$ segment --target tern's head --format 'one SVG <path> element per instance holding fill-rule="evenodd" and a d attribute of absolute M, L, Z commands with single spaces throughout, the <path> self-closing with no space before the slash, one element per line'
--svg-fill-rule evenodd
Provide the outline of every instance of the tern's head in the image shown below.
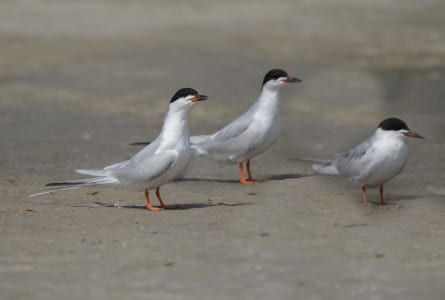
<path fill-rule="evenodd" d="M 377 129 L 386 134 L 391 134 L 395 136 L 402 137 L 425 138 L 420 135 L 410 130 L 407 125 L 403 120 L 396 118 L 388 118 L 384 120 L 379 124 Z"/>
<path fill-rule="evenodd" d="M 294 77 L 289 76 L 287 72 L 283 70 L 279 69 L 273 69 L 266 73 L 266 74 L 263 81 L 263 88 L 266 88 L 265 87 L 274 89 L 279 88 L 289 83 L 294 83 L 301 82 L 301 80 Z"/>
<path fill-rule="evenodd" d="M 177 91 L 170 101 L 169 107 L 175 109 L 182 109 L 186 108 L 190 109 L 195 103 L 200 101 L 207 100 L 207 96 L 198 94 L 198 93 L 195 89 L 189 88 L 182 88 Z"/>

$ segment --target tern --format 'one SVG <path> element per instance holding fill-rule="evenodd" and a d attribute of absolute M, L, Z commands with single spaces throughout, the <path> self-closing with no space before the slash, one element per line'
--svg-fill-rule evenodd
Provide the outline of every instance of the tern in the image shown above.
<path fill-rule="evenodd" d="M 403 120 L 396 118 L 387 118 L 380 123 L 375 131 L 371 136 L 354 148 L 345 153 L 338 154 L 334 160 L 324 163 L 313 164 L 312 168 L 318 173 L 336 175 L 341 175 L 347 177 L 353 182 L 360 183 L 363 200 L 365 205 L 369 204 L 366 192 L 367 188 L 379 187 L 381 205 L 384 204 L 383 185 L 402 171 L 408 159 L 408 148 L 404 137 L 425 138 L 420 135 L 410 130 L 407 125 Z"/>
<path fill-rule="evenodd" d="M 289 76 L 286 71 L 279 69 L 273 69 L 266 73 L 262 85 L 261 93 L 258 99 L 245 113 L 223 128 L 216 132 L 210 135 L 192 136 L 191 141 L 192 147 L 198 155 L 207 157 L 221 164 L 239 164 L 240 183 L 245 184 L 252 184 L 256 182 L 252 178 L 250 167 L 250 160 L 255 157 L 263 153 L 272 146 L 279 136 L 280 130 L 280 99 L 279 94 L 282 87 L 290 83 L 296 83 L 302 80 Z M 243 163 L 246 162 L 247 178 L 244 176 Z"/>
<path fill-rule="evenodd" d="M 206 100 L 207 96 L 201 95 L 195 90 L 191 88 L 184 88 L 177 91 L 171 99 L 161 132 L 154 141 L 142 149 L 130 159 L 106 167 L 102 169 L 80 169 L 75 172 L 94 177 L 85 179 L 61 182 L 49 183 L 47 189 L 37 192 L 31 196 L 41 195 L 57 191 L 70 190 L 88 186 L 107 185 L 134 191 L 144 191 L 148 210 L 155 211 L 176 207 L 165 205 L 160 195 L 160 187 L 176 178 L 185 171 L 192 157 L 192 152 L 187 119 L 189 110 L 198 102 Z M 156 207 L 151 204 L 149 196 L 149 190 L 156 190 L 156 195 L 161 207 Z"/>

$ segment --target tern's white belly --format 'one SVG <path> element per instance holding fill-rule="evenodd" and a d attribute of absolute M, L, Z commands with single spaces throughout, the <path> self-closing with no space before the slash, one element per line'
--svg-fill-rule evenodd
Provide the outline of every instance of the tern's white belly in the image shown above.
<path fill-rule="evenodd" d="M 408 150 L 406 144 L 402 142 L 395 144 L 391 145 L 390 151 L 383 145 L 378 145 L 383 147 L 377 148 L 372 159 L 367 167 L 365 168 L 360 180 L 362 183 L 370 187 L 381 185 L 400 173 L 403 169 L 407 161 L 408 157 Z"/>

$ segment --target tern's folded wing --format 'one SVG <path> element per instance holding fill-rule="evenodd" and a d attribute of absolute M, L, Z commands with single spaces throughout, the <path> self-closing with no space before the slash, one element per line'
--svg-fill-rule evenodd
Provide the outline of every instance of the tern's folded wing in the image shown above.
<path fill-rule="evenodd" d="M 250 114 L 245 114 L 240 117 L 223 128 L 217 132 L 213 135 L 213 139 L 219 141 L 226 141 L 235 138 L 240 135 L 247 130 L 252 121 Z"/>
<path fill-rule="evenodd" d="M 350 177 L 359 178 L 365 171 L 366 173 L 370 164 L 372 156 L 372 152 L 375 150 L 372 146 L 372 141 L 374 137 L 372 136 L 360 144 L 346 153 L 338 154 L 334 162 L 337 168 L 342 175 Z"/>
<path fill-rule="evenodd" d="M 131 159 L 119 165 L 117 165 L 115 169 L 111 171 L 114 177 L 120 181 L 133 183 L 142 182 L 146 182 L 154 180 L 164 175 L 178 159 L 178 155 L 176 151 L 170 150 L 144 158 L 138 157 L 140 159 Z"/>

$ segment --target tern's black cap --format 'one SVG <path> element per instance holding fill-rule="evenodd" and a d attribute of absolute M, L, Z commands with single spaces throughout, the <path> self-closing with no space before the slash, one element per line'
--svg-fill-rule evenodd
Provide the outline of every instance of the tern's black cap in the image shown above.
<path fill-rule="evenodd" d="M 378 126 L 378 128 L 380 128 L 384 130 L 389 130 L 396 131 L 403 130 L 401 129 L 409 130 L 409 129 L 406 123 L 400 119 L 392 117 L 393 118 L 388 118 L 382 121 Z"/>
<path fill-rule="evenodd" d="M 171 103 L 181 98 L 192 95 L 197 97 L 198 93 L 195 89 L 191 88 L 181 88 L 183 89 L 179 89 L 172 98 L 170 102 Z"/>
<path fill-rule="evenodd" d="M 286 71 L 279 69 L 273 69 L 266 73 L 265 78 L 264 76 L 263 85 L 262 83 L 263 87 L 265 83 L 271 80 L 275 80 L 282 77 L 288 77 L 288 73 Z"/>

